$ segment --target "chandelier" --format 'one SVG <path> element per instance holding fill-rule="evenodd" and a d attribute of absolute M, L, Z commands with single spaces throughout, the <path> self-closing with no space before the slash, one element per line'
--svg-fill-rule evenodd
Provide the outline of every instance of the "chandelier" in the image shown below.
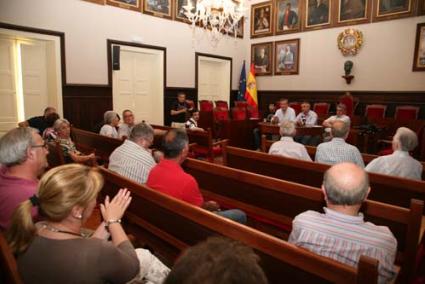
<path fill-rule="evenodd" d="M 213 43 L 217 44 L 223 34 L 225 34 L 237 36 L 240 22 L 244 15 L 246 9 L 244 6 L 244 0 L 239 0 L 239 4 L 233 0 L 197 0 L 196 6 L 193 5 L 191 0 L 187 0 L 187 5 L 183 6 L 184 14 L 191 24 L 193 29 L 198 26 L 211 31 L 211 39 Z"/>

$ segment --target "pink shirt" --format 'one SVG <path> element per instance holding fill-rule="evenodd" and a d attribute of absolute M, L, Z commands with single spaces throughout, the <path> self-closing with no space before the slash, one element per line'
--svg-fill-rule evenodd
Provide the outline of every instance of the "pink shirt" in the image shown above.
<path fill-rule="evenodd" d="M 38 180 L 27 180 L 12 176 L 8 175 L 6 167 L 1 167 L 0 170 L 0 229 L 4 230 L 8 228 L 10 224 L 12 215 L 14 211 L 19 205 L 22 202 L 29 199 L 33 195 L 36 193 L 37 189 Z M 32 210 L 32 215 L 33 217 L 37 215 L 37 211 L 35 207 Z"/>
<path fill-rule="evenodd" d="M 179 164 L 171 160 L 162 159 L 150 172 L 147 182 L 147 186 L 158 191 L 189 203 L 200 207 L 204 201 L 196 181 L 192 176 L 184 172 L 184 171 Z"/>

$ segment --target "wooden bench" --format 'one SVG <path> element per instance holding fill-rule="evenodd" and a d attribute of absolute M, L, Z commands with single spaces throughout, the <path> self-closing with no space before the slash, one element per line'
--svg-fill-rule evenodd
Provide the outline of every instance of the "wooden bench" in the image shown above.
<path fill-rule="evenodd" d="M 184 169 L 196 179 L 204 195 L 208 199 L 214 200 L 226 207 L 239 208 L 246 212 L 250 219 L 276 226 L 278 230 L 290 232 L 293 218 L 297 215 L 308 210 L 321 211 L 325 205 L 323 193 L 319 188 L 277 179 L 219 165 L 191 159 L 187 159 L 184 164 Z M 417 200 L 411 200 L 408 209 L 368 200 L 364 204 L 362 211 L 366 220 L 378 225 L 388 226 L 398 241 L 398 258 L 397 263 L 401 264 L 404 275 L 410 277 L 414 266 L 421 223 L 423 206 L 423 201 Z M 249 163 L 255 166 L 255 162 L 251 161 Z M 266 230 L 267 233 L 273 233 L 273 231 Z"/>
<path fill-rule="evenodd" d="M 105 178 L 105 184 L 101 194 L 105 195 L 114 196 L 120 188 L 128 188 L 132 193 L 132 202 L 125 214 L 124 223 L 127 233 L 131 233 L 142 243 L 152 249 L 160 259 L 170 266 L 184 249 L 206 239 L 211 236 L 219 235 L 237 240 L 253 248 L 260 257 L 260 263 L 270 283 L 282 283 L 283 279 L 289 279 L 295 283 L 377 283 L 377 262 L 369 258 L 362 256 L 357 269 L 337 262 L 328 258 L 320 256 L 264 233 L 221 217 L 202 209 L 157 192 L 139 184 L 135 183 L 104 168 L 99 168 Z"/>
<path fill-rule="evenodd" d="M 71 137 L 77 148 L 82 152 L 86 153 L 95 151 L 96 156 L 100 157 L 101 160 L 106 164 L 108 164 L 110 154 L 118 147 L 123 143 L 123 140 L 109 137 L 105 136 L 73 127 L 71 129 Z"/>
<path fill-rule="evenodd" d="M 277 141 L 267 140 L 266 135 L 262 135 L 261 140 L 261 151 L 267 153 L 268 153 L 269 150 L 272 144 Z M 361 153 L 364 162 L 366 166 L 369 163 L 373 160 L 379 157 L 378 155 L 363 153 Z M 318 147 L 312 146 L 308 146 L 306 145 L 305 147 L 311 159 L 314 161 L 317 148 Z M 422 179 L 425 180 L 425 162 L 419 162 L 422 164 L 423 168 L 422 175 Z"/>
<path fill-rule="evenodd" d="M 23 283 L 21 278 L 18 272 L 17 264 L 14 256 L 5 238 L 0 231 L 0 251 L 1 249 L 0 256 L 0 283 L 15 284 L 19 284 Z"/>
<path fill-rule="evenodd" d="M 230 167 L 245 170 L 251 172 L 299 183 L 316 187 L 321 187 L 323 180 L 323 175 L 330 165 L 306 161 L 279 156 L 271 155 L 265 153 L 253 151 L 232 147 L 225 147 L 223 155 L 223 163 Z M 425 182 L 374 173 L 369 173 L 370 184 L 372 189 L 369 195 L 369 199 L 402 207 L 409 208 L 411 199 L 425 200 Z"/>

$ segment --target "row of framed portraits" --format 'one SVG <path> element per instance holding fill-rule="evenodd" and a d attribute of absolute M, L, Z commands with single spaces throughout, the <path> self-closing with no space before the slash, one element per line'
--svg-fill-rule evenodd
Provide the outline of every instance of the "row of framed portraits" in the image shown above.
<path fill-rule="evenodd" d="M 367 23 L 386 20 L 390 20 L 399 18 L 425 14 L 425 0 L 274 0 L 256 4 L 251 6 L 251 19 L 250 32 L 251 38 L 269 36 L 290 33 L 341 26 Z"/>
<path fill-rule="evenodd" d="M 300 41 L 300 39 L 289 39 L 280 41 L 260 43 L 251 45 L 251 61 L 254 65 L 256 76 L 283 75 L 295 75 L 299 74 Z"/>
<path fill-rule="evenodd" d="M 187 5 L 189 1 L 191 2 L 193 8 L 192 12 L 195 12 L 195 9 L 197 0 L 86 0 L 82 0 L 85 1 L 90 2 L 102 5 L 109 5 L 130 10 L 144 13 L 152 16 L 189 23 L 188 18 L 184 15 L 185 9 L 184 11 L 183 6 Z M 238 24 L 237 37 L 243 38 L 244 22 L 244 18 L 242 18 Z M 234 36 L 233 32 L 228 35 Z"/>

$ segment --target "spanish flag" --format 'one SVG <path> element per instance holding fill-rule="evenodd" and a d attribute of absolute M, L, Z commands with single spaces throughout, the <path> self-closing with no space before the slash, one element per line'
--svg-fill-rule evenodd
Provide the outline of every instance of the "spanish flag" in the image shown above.
<path fill-rule="evenodd" d="M 249 72 L 246 84 L 245 100 L 247 101 L 248 105 L 252 106 L 252 107 L 257 109 L 258 108 L 257 89 L 255 75 L 255 70 L 254 65 L 255 64 L 251 63 L 250 72 Z"/>

